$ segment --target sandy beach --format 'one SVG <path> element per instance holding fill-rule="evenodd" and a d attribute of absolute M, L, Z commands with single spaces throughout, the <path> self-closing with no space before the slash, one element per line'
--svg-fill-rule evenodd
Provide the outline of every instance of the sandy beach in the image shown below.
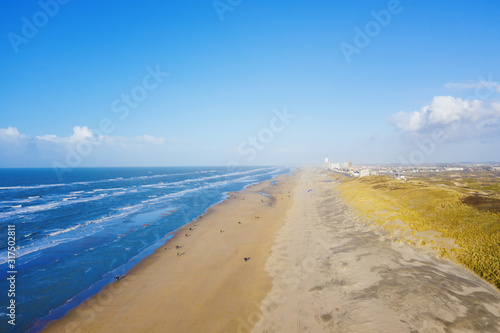
<path fill-rule="evenodd" d="M 211 208 L 198 219 L 181 228 L 167 244 L 135 267 L 128 275 L 109 285 L 96 295 L 68 313 L 65 317 L 49 324 L 43 332 L 225 332 L 248 331 L 260 317 L 261 302 L 272 287 L 272 280 L 265 267 L 278 231 L 282 227 L 287 211 L 291 206 L 293 191 L 297 183 L 297 176 L 281 175 L 274 179 L 249 187 L 244 191 L 231 194 L 227 200 Z"/>
<path fill-rule="evenodd" d="M 242 192 L 232 193 L 230 198 L 208 210 L 205 215 L 181 229 L 167 245 L 139 264 L 133 271 L 69 313 L 62 319 L 49 324 L 45 332 L 350 332 L 500 332 L 500 292 L 492 286 L 462 267 L 389 239 L 381 232 L 360 221 L 341 200 L 334 184 L 327 181 L 322 171 L 305 170 L 295 174 L 278 176 L 275 186 L 269 181 L 253 186 Z"/>
<path fill-rule="evenodd" d="M 273 278 L 273 287 L 263 303 L 263 315 L 252 332 L 473 332 L 500 332 L 500 294 L 498 290 L 471 272 L 451 262 L 439 259 L 420 250 L 391 240 L 371 226 L 359 221 L 356 215 L 342 202 L 334 184 L 326 180 L 324 172 L 315 173 L 308 170 L 302 174 L 295 194 L 293 207 L 288 212 L 284 227 L 280 231 L 266 268 Z"/>

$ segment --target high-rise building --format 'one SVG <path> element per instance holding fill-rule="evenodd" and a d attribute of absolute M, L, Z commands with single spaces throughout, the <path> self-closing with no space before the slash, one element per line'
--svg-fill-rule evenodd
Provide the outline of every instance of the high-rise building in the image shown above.
<path fill-rule="evenodd" d="M 349 160 L 349 168 L 352 168 L 353 166 L 352 160 Z"/>

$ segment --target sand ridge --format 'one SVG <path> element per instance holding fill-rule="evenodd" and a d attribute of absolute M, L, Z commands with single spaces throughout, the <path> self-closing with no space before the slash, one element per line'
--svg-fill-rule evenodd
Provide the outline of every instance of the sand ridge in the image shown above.
<path fill-rule="evenodd" d="M 229 198 L 208 210 L 205 214 L 179 230 L 174 237 L 152 255 L 141 262 L 125 277 L 109 285 L 96 295 L 68 313 L 65 317 L 49 324 L 43 332 L 232 332 L 248 330 L 259 319 L 261 302 L 271 288 L 273 282 L 264 268 L 277 232 L 281 228 L 286 212 L 291 206 L 292 199 L 290 194 L 296 185 L 297 175 L 279 175 L 273 180 L 254 185 L 241 192 L 231 193 Z"/>

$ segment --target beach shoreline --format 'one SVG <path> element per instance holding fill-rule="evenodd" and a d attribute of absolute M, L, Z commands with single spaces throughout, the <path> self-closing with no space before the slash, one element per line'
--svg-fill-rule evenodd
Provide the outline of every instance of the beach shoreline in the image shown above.
<path fill-rule="evenodd" d="M 158 330 L 215 332 L 222 331 L 248 331 L 259 320 L 260 303 L 272 286 L 272 281 L 265 268 L 276 234 L 281 227 L 287 210 L 291 207 L 293 191 L 298 175 L 282 174 L 270 180 L 248 186 L 244 191 L 229 193 L 225 200 L 211 207 L 201 216 L 175 231 L 174 236 L 152 254 L 136 265 L 124 276 L 103 288 L 100 292 L 70 311 L 62 318 L 48 323 L 42 332 L 154 331 Z"/>

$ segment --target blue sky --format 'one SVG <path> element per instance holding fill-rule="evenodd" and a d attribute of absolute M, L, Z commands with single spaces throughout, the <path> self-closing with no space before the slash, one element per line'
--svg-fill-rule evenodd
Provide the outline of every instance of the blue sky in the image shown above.
<path fill-rule="evenodd" d="M 0 22 L 0 167 L 224 165 L 230 163 L 244 165 L 321 163 L 325 156 L 334 161 L 352 160 L 356 163 L 423 163 L 469 161 L 500 161 L 500 67 L 498 62 L 500 29 L 500 4 L 496 2 L 391 0 L 387 1 L 262 1 L 258 0 L 182 1 L 92 1 L 42 0 L 1 3 Z"/>

